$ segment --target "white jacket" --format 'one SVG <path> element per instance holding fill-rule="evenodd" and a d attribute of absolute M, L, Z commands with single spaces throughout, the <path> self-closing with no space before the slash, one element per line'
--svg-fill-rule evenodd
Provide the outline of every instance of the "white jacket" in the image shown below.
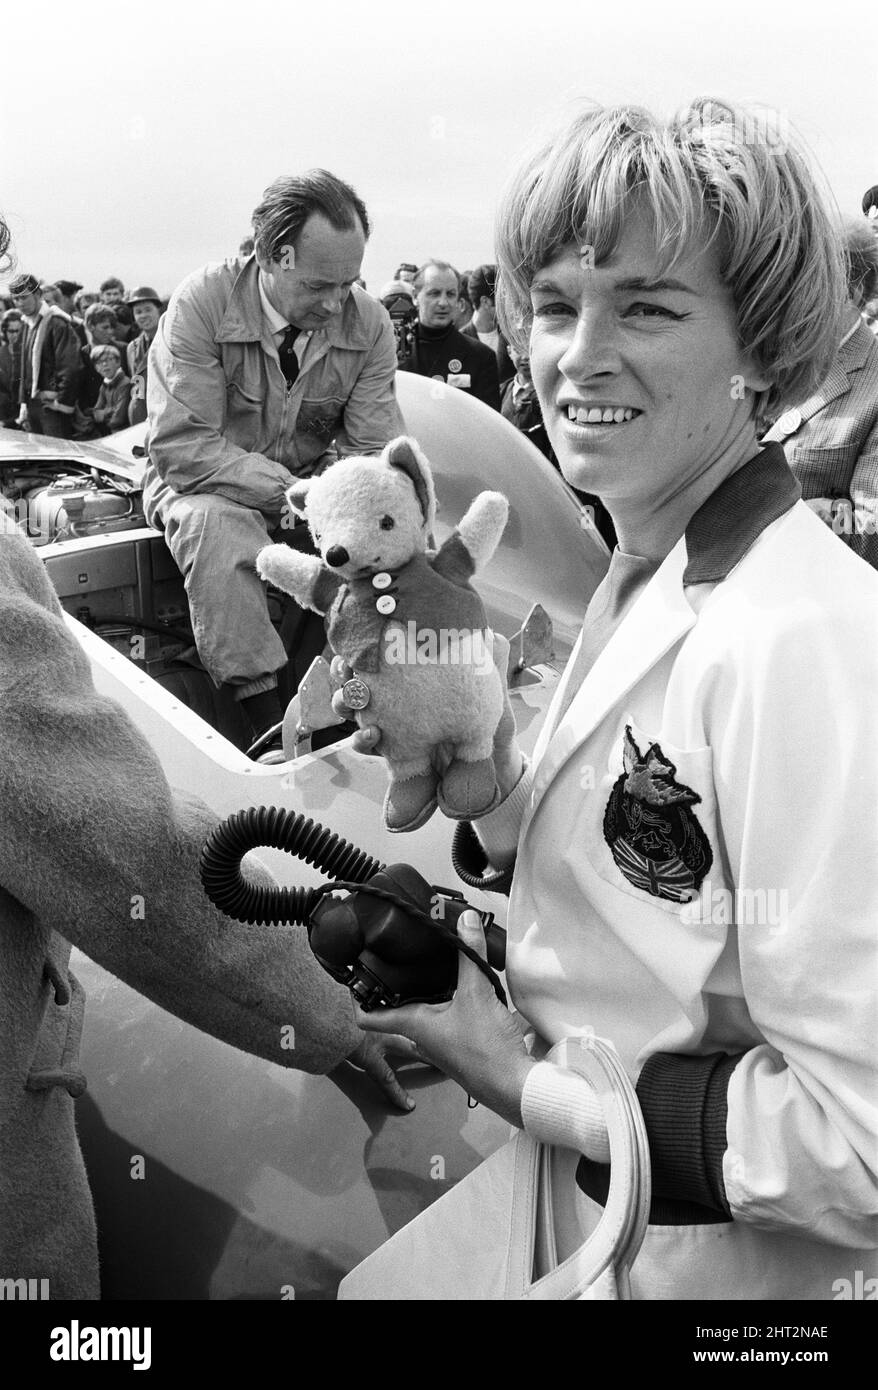
<path fill-rule="evenodd" d="M 614 1042 L 633 1079 L 652 1054 L 744 1054 L 731 1074 L 723 1177 L 733 1223 L 695 1227 L 652 1227 L 635 1270 L 635 1290 L 645 1297 L 835 1298 L 835 1282 L 873 1268 L 878 1237 L 878 1143 L 876 1139 L 876 927 L 878 923 L 878 576 L 846 549 L 804 503 L 782 498 L 785 484 L 772 469 L 745 522 L 715 514 L 677 543 L 598 657 L 557 729 L 554 725 L 577 654 L 571 659 L 535 753 L 532 786 L 521 829 L 509 911 L 508 979 L 515 1004 L 549 1042 L 589 1028 Z M 683 854 L 667 859 L 668 826 Z M 686 889 L 695 892 L 689 903 L 660 895 Z"/>

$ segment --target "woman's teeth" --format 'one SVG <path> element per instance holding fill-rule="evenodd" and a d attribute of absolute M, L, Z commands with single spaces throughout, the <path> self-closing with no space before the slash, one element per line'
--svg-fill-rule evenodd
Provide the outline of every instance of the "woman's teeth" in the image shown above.
<path fill-rule="evenodd" d="M 578 424 L 617 424 L 630 421 L 637 412 L 630 408 L 599 408 L 595 407 L 588 409 L 569 406 L 567 409 L 568 419 Z"/>

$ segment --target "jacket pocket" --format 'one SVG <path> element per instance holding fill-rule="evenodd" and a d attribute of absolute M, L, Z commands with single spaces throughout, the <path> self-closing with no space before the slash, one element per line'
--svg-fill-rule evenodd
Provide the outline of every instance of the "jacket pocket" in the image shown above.
<path fill-rule="evenodd" d="M 711 748 L 683 749 L 644 730 L 628 718 L 611 746 L 602 787 L 602 818 L 592 830 L 589 854 L 597 874 L 620 891 L 671 914 L 692 917 L 704 892 L 710 893 L 711 870 L 715 879 L 722 877 L 718 861 L 717 820 Z"/>
<path fill-rule="evenodd" d="M 227 398 L 230 411 L 244 410 L 260 410 L 264 401 L 253 386 L 245 387 L 233 380 L 227 387 Z"/>
<path fill-rule="evenodd" d="M 345 401 L 335 396 L 310 396 L 303 399 L 298 412 L 296 423 L 296 433 L 308 435 L 317 440 L 325 447 L 331 443 L 342 424 Z"/>
<path fill-rule="evenodd" d="M 849 494 L 850 482 L 859 452 L 859 445 L 852 439 L 845 447 L 798 447 L 788 442 L 786 449 L 787 460 L 802 488 L 803 498 L 845 496 Z"/>
<path fill-rule="evenodd" d="M 259 451 L 262 442 L 263 400 L 254 391 L 252 387 L 245 388 L 233 381 L 227 385 L 227 420 L 225 432 L 230 442 L 250 452 Z"/>

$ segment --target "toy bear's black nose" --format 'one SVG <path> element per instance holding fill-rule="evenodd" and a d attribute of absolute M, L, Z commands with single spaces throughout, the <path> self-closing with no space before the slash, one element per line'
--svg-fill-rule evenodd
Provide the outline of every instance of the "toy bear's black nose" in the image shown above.
<path fill-rule="evenodd" d="M 340 545 L 334 545 L 326 552 L 325 559 L 328 565 L 332 567 L 340 567 L 348 563 L 350 556 L 346 549 Z"/>

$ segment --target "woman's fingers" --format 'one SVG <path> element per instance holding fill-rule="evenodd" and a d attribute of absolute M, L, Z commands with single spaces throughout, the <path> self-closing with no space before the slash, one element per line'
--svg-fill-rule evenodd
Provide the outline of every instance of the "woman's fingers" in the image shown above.
<path fill-rule="evenodd" d="M 469 909 L 461 914 L 457 924 L 457 935 L 484 960 L 487 960 L 487 947 L 484 932 L 479 914 L 474 909 Z"/>
<path fill-rule="evenodd" d="M 365 755 L 377 754 L 382 732 L 375 726 L 367 726 L 357 730 L 352 738 L 352 746 L 355 751 Z"/>
<path fill-rule="evenodd" d="M 346 662 L 342 656 L 334 655 L 330 664 L 330 675 L 332 680 L 342 684 L 351 678 L 353 674 L 353 670 Z"/>
<path fill-rule="evenodd" d="M 413 1063 L 426 1066 L 431 1064 L 426 1062 L 417 1049 L 416 1045 L 410 1038 L 398 1033 L 386 1034 L 385 1052 L 406 1063 Z"/>
<path fill-rule="evenodd" d="M 361 1030 L 368 1033 L 395 1034 L 407 1038 L 417 1049 L 417 1036 L 426 1011 L 431 1008 L 440 1008 L 449 1006 L 405 1005 L 395 1008 L 374 1009 L 366 1012 L 357 1004 L 355 1008 L 355 1022 Z"/>

